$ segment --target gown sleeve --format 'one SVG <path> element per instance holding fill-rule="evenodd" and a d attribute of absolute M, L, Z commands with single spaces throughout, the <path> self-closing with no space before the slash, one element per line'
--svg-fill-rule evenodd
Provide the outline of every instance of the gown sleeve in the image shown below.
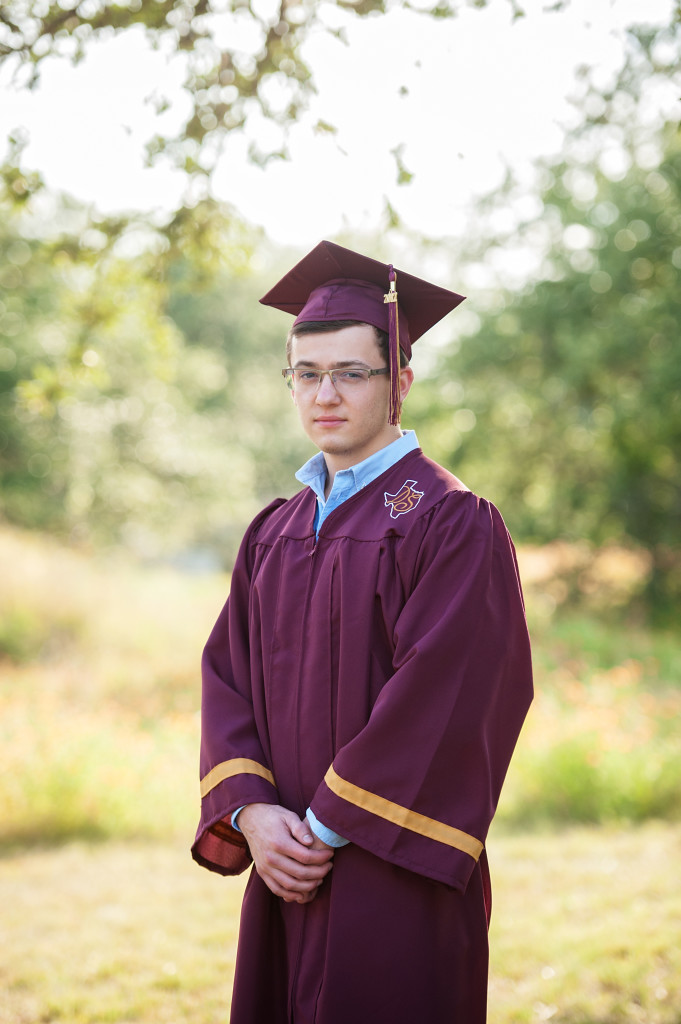
<path fill-rule="evenodd" d="M 378 696 L 365 727 L 339 751 L 310 803 L 314 813 L 327 826 L 382 859 L 463 891 L 481 854 L 516 740 L 533 695 L 529 641 L 514 549 L 502 519 L 495 507 L 470 492 L 454 492 L 423 516 L 403 540 L 397 557 L 395 586 L 404 586 L 408 595 L 394 626 L 393 673 Z"/>
<path fill-rule="evenodd" d="M 243 540 L 233 571 L 229 596 L 204 649 L 202 661 L 202 730 L 200 759 L 201 817 L 192 851 L 193 858 L 204 867 L 226 875 L 241 873 L 252 860 L 245 838 L 230 822 L 233 812 L 246 804 L 256 802 L 278 804 L 279 799 L 271 767 L 258 735 L 257 716 L 251 684 L 249 637 L 250 586 L 255 555 L 255 539 L 258 529 L 269 514 L 281 504 L 281 499 L 266 508 L 252 523 Z"/>

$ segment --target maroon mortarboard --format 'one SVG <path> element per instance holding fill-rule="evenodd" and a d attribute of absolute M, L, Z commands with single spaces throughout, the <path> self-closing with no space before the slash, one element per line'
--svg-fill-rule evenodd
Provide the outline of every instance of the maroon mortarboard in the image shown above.
<path fill-rule="evenodd" d="M 464 296 L 435 285 L 329 241 L 322 241 L 284 276 L 259 302 L 295 315 L 294 323 L 351 320 L 370 324 L 388 333 L 389 339 L 391 392 L 390 399 L 390 424 L 398 424 L 400 416 L 399 379 L 399 347 L 411 358 L 411 345 L 430 328 L 463 301 Z"/>

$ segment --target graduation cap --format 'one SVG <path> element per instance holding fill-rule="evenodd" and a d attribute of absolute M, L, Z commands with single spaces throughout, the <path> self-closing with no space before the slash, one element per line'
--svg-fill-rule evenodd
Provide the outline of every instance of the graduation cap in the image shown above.
<path fill-rule="evenodd" d="M 410 358 L 412 344 L 430 328 L 463 301 L 463 296 L 425 281 L 329 241 L 322 241 L 284 276 L 259 302 L 295 315 L 294 327 L 300 323 L 342 320 L 351 320 L 369 324 L 387 333 L 389 337 L 390 379 L 390 424 L 398 424 L 400 415 L 399 370 L 399 348 Z"/>

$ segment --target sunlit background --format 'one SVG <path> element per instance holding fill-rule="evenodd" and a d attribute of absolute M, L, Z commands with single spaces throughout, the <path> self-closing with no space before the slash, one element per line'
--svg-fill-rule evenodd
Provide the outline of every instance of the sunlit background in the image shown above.
<path fill-rule="evenodd" d="M 360 19 L 332 4 L 320 4 L 325 27 L 344 27 L 345 43 L 319 25 L 302 48 L 317 90 L 296 125 L 286 125 L 288 158 L 260 168 L 248 159 L 248 145 L 275 150 L 282 147 L 283 133 L 260 115 L 251 119 L 246 135 L 228 140 L 214 176 L 213 190 L 251 223 L 263 226 L 271 242 L 307 249 L 327 235 L 381 225 L 386 200 L 393 204 L 411 229 L 429 238 L 462 232 L 474 199 L 500 186 L 509 167 L 528 185 L 536 179 L 536 159 L 561 155 L 566 133 L 585 118 L 580 68 L 589 68 L 598 87 L 609 89 L 627 51 L 627 28 L 633 24 L 666 25 L 672 20 L 673 0 L 572 0 L 559 14 L 538 0 L 523 4 L 527 16 L 515 19 L 510 2 L 499 0 L 482 9 L 464 5 L 455 19 L 437 19 L 396 4 L 388 15 Z M 24 163 L 43 172 L 49 188 L 63 191 L 104 211 L 174 209 L 187 186 L 183 174 L 161 159 L 152 169 L 145 165 L 145 145 L 154 134 L 178 131 L 191 105 L 182 88 L 188 59 L 167 44 L 153 50 L 141 26 L 90 44 L 76 68 L 61 59 L 47 59 L 35 90 L 23 89 L 30 72 L 6 63 L 0 73 L 0 125 L 4 135 L 19 127 L 29 133 Z M 679 95 L 672 78 L 648 83 L 637 113 L 650 125 L 674 118 Z M 215 18 L 215 39 L 255 51 L 260 41 L 251 19 L 237 15 Z M 617 177 L 623 170 L 616 132 L 599 163 Z M 413 176 L 407 189 L 397 183 L 395 151 Z M 268 82 L 273 104 L 284 90 Z M 335 132 L 314 131 L 321 120 Z M 167 110 L 157 113 L 160 100 L 167 100 Z"/>
<path fill-rule="evenodd" d="M 0 570 L 0 843 L 1 1024 L 224 1021 L 228 1004 L 241 880 L 221 885 L 191 866 L 186 852 L 196 815 L 198 654 L 229 587 L 229 569 L 246 523 L 273 496 L 295 492 L 295 469 L 310 455 L 279 373 L 288 318 L 256 300 L 320 238 L 330 238 L 469 295 L 466 302 L 415 347 L 417 382 L 403 414 L 429 454 L 499 506 L 518 546 L 535 654 L 538 694 L 508 780 L 489 850 L 496 887 L 489 1017 L 495 1023 L 679 1024 L 681 1001 L 678 726 L 680 697 L 681 323 L 681 22 L 672 0 L 451 3 L 221 3 L 202 15 L 191 0 L 139 0 L 119 9 L 104 0 L 7 0 L 0 8 Z"/>

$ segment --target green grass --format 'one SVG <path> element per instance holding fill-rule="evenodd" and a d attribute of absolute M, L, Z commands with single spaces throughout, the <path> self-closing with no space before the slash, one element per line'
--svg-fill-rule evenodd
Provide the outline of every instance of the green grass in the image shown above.
<path fill-rule="evenodd" d="M 189 858 L 186 842 L 167 844 L 112 843 L 96 845 L 77 843 L 45 850 L 25 850 L 0 859 L 0 1024 L 102 1024 L 109 1021 L 119 1024 L 216 1024 L 227 1020 L 243 879 L 222 879 L 195 866 Z M 681 826 L 653 823 L 634 829 L 577 828 L 530 836 L 492 836 L 489 847 L 494 888 L 489 1024 L 528 1024 L 548 1020 L 558 1024 L 679 1024 L 681 1017 L 681 955 L 677 928 L 681 915 L 681 879 L 675 868 L 681 854 Z"/>

